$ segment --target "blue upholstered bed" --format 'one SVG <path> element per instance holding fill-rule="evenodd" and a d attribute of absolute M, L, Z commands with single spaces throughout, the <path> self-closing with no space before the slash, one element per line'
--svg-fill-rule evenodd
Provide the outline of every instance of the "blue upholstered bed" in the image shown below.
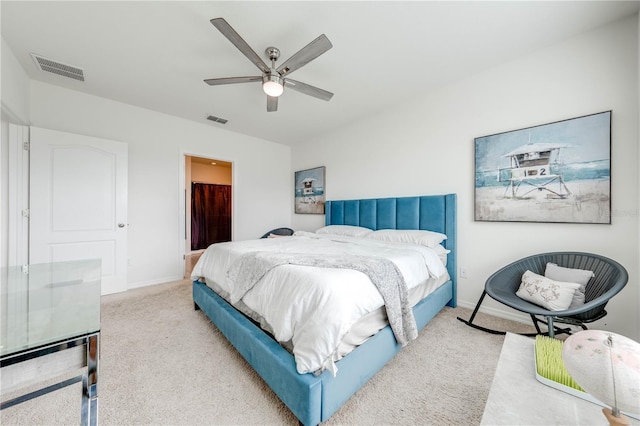
<path fill-rule="evenodd" d="M 341 371 L 334 377 L 328 370 L 317 376 L 297 373 L 294 356 L 202 282 L 193 281 L 193 297 L 195 306 L 204 312 L 261 377 L 304 425 L 315 425 L 327 420 L 359 389 L 378 371 L 402 349 L 388 325 L 337 363 Z M 374 229 L 418 229 L 436 231 L 447 235 L 444 245 L 450 252 L 447 261 L 447 268 L 451 279 L 413 307 L 418 329 L 422 329 L 444 306 L 456 307 L 456 194 L 387 198 L 335 201 L 326 201 L 326 225 L 353 225 Z"/>

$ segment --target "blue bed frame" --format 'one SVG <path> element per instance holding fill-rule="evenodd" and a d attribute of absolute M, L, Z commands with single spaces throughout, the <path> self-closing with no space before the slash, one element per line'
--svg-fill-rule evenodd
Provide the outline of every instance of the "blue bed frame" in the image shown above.
<path fill-rule="evenodd" d="M 196 280 L 193 284 L 193 296 L 195 308 L 203 311 L 252 367 L 304 425 L 316 425 L 330 418 L 348 399 L 402 349 L 388 325 L 337 363 L 339 370 L 335 378 L 328 370 L 318 376 L 297 373 L 293 356 L 273 339 L 203 283 Z M 456 307 L 456 194 L 386 198 L 338 201 L 327 201 L 325 206 L 326 224 L 365 226 L 372 229 L 426 229 L 446 234 L 445 247 L 451 251 L 448 257 L 447 267 L 451 279 L 414 307 L 414 313 L 419 330 L 423 328 L 444 306 Z"/>

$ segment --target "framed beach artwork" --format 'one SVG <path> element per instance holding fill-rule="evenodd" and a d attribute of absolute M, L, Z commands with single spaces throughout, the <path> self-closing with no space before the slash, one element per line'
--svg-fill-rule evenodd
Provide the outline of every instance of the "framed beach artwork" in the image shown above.
<path fill-rule="evenodd" d="M 537 222 L 611 224 L 611 111 L 598 113 L 527 128 L 475 138 L 475 195 L 474 206 L 475 221 Z"/>
<path fill-rule="evenodd" d="M 308 214 L 325 214 L 325 166 L 319 167 L 295 172 L 294 186 L 295 192 L 295 213 Z"/>

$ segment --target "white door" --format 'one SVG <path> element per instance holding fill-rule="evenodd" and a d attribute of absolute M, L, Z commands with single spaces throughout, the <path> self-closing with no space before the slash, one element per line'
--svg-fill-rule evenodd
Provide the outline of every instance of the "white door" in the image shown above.
<path fill-rule="evenodd" d="M 30 215 L 29 260 L 30 264 L 97 258 L 102 260 L 102 294 L 108 294 L 127 290 L 127 144 L 108 140 L 31 127 L 30 132 Z"/>

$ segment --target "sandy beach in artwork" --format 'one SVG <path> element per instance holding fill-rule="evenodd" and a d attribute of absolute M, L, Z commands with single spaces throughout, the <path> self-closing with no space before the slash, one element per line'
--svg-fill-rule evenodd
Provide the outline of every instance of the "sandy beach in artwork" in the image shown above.
<path fill-rule="evenodd" d="M 545 190 L 540 190 L 528 185 L 522 185 L 519 189 L 516 198 L 512 198 L 511 189 L 507 189 L 509 185 L 476 188 L 475 197 L 475 219 L 485 221 L 516 221 L 541 222 L 610 223 L 610 179 L 594 179 L 564 182 L 571 193 L 565 198 L 560 198 Z M 531 189 L 535 189 L 525 195 Z"/>
<path fill-rule="evenodd" d="M 318 214 L 324 214 L 324 196 L 320 197 L 299 197 L 295 196 L 295 213 Z M 308 198 L 314 198 L 316 202 L 310 202 Z"/>

